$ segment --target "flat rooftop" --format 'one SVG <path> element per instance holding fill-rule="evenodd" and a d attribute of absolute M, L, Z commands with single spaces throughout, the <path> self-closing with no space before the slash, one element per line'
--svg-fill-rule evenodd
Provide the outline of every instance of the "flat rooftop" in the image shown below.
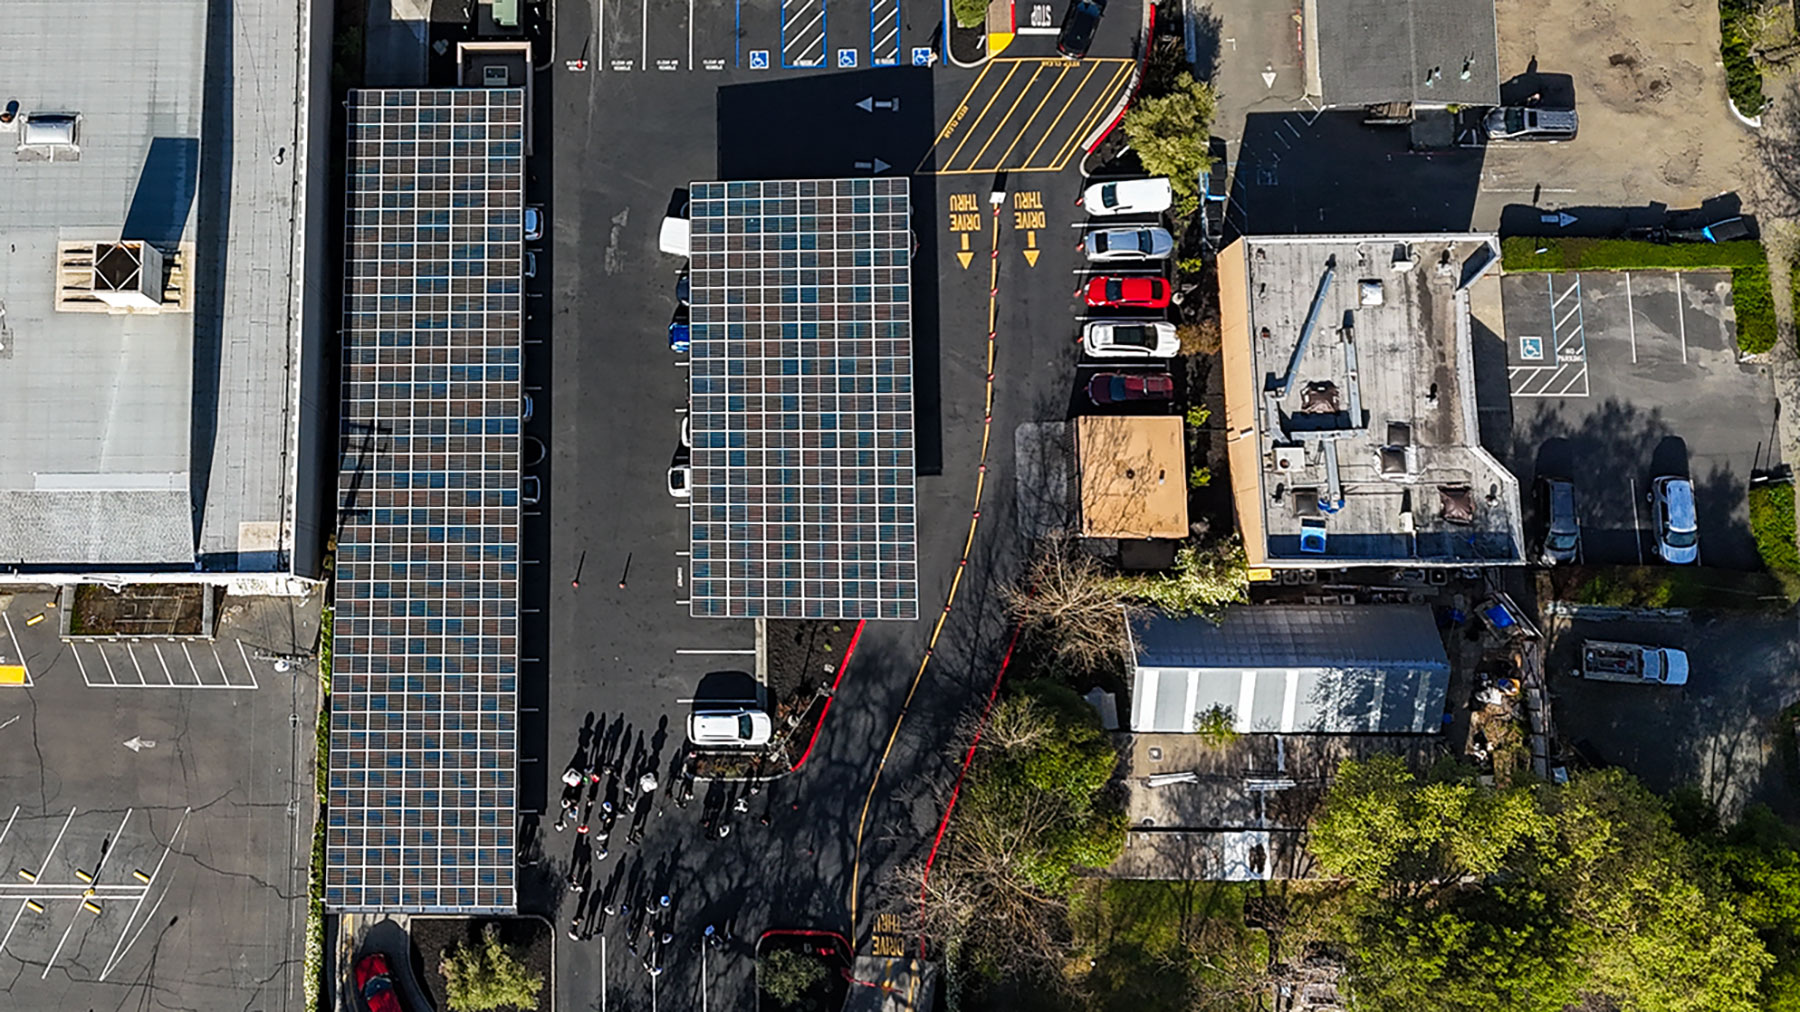
<path fill-rule="evenodd" d="M 1075 421 L 1080 480 L 1082 536 L 1093 538 L 1185 538 L 1188 533 L 1187 495 L 1188 487 L 1183 444 L 1183 419 L 1175 416 L 1084 416 Z"/>
<path fill-rule="evenodd" d="M 1500 102 L 1494 0 L 1305 0 L 1303 17 L 1306 24 L 1304 44 L 1309 93 L 1319 95 L 1326 106 L 1353 106 L 1394 102 L 1410 102 L 1434 107 L 1455 104 L 1494 105 Z"/>
<path fill-rule="evenodd" d="M 1465 565 L 1518 563 L 1523 545 L 1517 482 L 1479 443 L 1467 284 L 1498 265 L 1498 239 L 1489 235 L 1258 237 L 1236 240 L 1219 257 L 1228 444 L 1234 500 L 1251 565 L 1307 567 L 1360 564 Z"/>
<path fill-rule="evenodd" d="M 0 453 L 0 557 L 34 567 L 217 567 L 273 570 L 288 563 L 297 390 L 290 369 L 298 339 L 292 309 L 297 174 L 303 161 L 296 148 L 297 91 L 306 85 L 299 63 L 299 15 L 291 3 L 251 0 L 209 17 L 207 0 L 168 0 L 149 5 L 107 0 L 15 0 L 7 5 L 5 100 L 20 103 L 14 123 L 0 125 L 0 422 L 10 435 Z M 78 266 L 95 244 L 124 238 L 153 245 L 169 264 L 167 290 L 183 289 L 188 298 L 157 311 L 111 311 L 89 299 L 80 311 L 59 310 L 72 282 L 92 273 Z M 75 114 L 74 144 L 35 146 L 27 122 L 34 115 Z"/>

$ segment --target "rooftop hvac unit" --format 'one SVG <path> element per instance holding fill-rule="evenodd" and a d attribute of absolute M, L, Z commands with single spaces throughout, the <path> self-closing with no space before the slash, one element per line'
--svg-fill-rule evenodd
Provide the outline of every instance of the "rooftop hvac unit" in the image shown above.
<path fill-rule="evenodd" d="M 1274 471 L 1291 471 L 1304 469 L 1307 465 L 1306 455 L 1304 446 L 1293 446 L 1289 447 L 1275 447 L 1272 452 Z"/>

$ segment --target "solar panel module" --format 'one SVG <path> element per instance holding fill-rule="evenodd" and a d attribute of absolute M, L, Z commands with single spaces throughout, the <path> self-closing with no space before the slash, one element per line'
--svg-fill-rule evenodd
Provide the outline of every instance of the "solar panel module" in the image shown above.
<path fill-rule="evenodd" d="M 692 454 L 690 611 L 696 617 L 917 619 L 909 184 L 903 177 L 811 180 L 693 183 L 690 189 L 691 244 L 690 403 Z"/>

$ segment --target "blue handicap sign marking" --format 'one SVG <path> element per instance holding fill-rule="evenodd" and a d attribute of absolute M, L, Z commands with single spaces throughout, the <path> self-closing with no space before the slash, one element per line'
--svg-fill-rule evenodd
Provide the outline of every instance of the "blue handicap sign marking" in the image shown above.
<path fill-rule="evenodd" d="M 1531 336 L 1522 336 L 1520 340 L 1521 348 L 1521 357 L 1525 359 L 1540 360 L 1544 357 L 1543 341 L 1541 337 Z"/>
<path fill-rule="evenodd" d="M 913 47 L 911 50 L 911 64 L 916 67 L 921 66 L 929 66 L 931 63 L 932 51 L 930 47 Z"/>
<path fill-rule="evenodd" d="M 750 54 L 750 65 L 751 69 L 768 69 L 769 65 L 769 50 L 752 50 Z"/>
<path fill-rule="evenodd" d="M 847 48 L 837 50 L 837 66 L 840 68 L 853 68 L 857 66 L 858 53 L 855 49 Z"/>

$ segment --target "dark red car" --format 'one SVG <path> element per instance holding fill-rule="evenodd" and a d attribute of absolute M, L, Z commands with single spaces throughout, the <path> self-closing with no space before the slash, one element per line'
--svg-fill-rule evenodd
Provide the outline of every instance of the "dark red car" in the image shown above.
<path fill-rule="evenodd" d="M 1165 373 L 1133 373 L 1104 372 L 1093 375 L 1088 386 L 1088 396 L 1094 404 L 1109 404 L 1130 401 L 1157 401 L 1173 399 L 1174 385 L 1171 376 Z"/>
<path fill-rule="evenodd" d="M 390 968 L 386 957 L 378 952 L 366 956 L 356 964 L 355 973 L 357 988 L 370 1012 L 403 1012 L 394 990 Z"/>
<path fill-rule="evenodd" d="M 1100 275 L 1092 278 L 1087 284 L 1085 291 L 1086 304 L 1090 307 L 1125 308 L 1165 308 L 1171 304 L 1171 287 L 1164 278 L 1152 276 L 1114 276 Z"/>

